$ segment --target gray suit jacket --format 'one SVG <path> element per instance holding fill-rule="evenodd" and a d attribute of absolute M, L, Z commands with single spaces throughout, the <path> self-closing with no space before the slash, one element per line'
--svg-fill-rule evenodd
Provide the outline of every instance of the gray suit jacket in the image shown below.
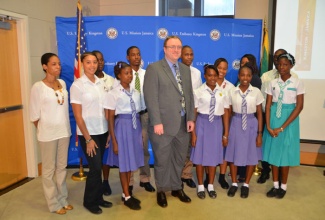
<path fill-rule="evenodd" d="M 181 103 L 181 95 L 175 78 L 165 58 L 161 60 L 151 64 L 147 67 L 144 82 L 143 92 L 145 101 L 149 115 L 149 131 L 153 132 L 153 125 L 163 124 L 164 130 L 164 134 L 171 136 L 175 136 L 180 129 L 181 119 L 181 112 L 182 108 Z M 194 102 L 190 68 L 182 63 L 178 63 L 183 86 L 183 90 L 185 98 L 186 108 L 186 121 L 195 121 L 194 112 Z"/>

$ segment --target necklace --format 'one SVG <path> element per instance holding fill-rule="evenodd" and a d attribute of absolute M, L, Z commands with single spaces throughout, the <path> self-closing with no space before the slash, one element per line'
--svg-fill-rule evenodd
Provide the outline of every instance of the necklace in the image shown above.
<path fill-rule="evenodd" d="M 62 91 L 62 89 L 56 90 L 53 89 L 55 88 L 52 88 L 54 91 L 57 98 L 57 100 L 58 104 L 63 105 L 64 101 L 64 95 Z M 60 99 L 61 96 L 61 101 Z"/>

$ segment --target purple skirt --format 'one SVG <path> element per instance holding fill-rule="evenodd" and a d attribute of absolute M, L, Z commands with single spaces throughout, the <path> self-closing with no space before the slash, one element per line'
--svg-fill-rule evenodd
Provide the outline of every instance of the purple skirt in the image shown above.
<path fill-rule="evenodd" d="M 258 164 L 258 161 L 262 159 L 262 151 L 261 147 L 256 147 L 256 142 L 258 126 L 258 122 L 254 114 L 247 114 L 247 129 L 244 131 L 242 128 L 242 115 L 235 113 L 231 120 L 229 135 L 229 139 L 225 159 L 226 161 L 235 163 L 233 165 L 239 166 L 254 165 Z"/>
<path fill-rule="evenodd" d="M 115 121 L 115 126 L 114 130 L 116 138 L 118 145 L 118 154 L 114 154 L 113 149 L 112 140 L 110 143 L 106 164 L 110 166 L 119 166 L 120 172 L 124 172 L 135 171 L 140 167 L 144 166 L 143 140 L 142 139 L 142 129 L 139 114 L 137 114 L 137 121 L 136 119 L 137 127 L 136 129 L 133 128 L 132 119 L 132 114 L 121 114 L 116 116 Z"/>
<path fill-rule="evenodd" d="M 215 166 L 219 164 L 223 163 L 223 154 L 222 139 L 223 129 L 222 118 L 219 116 L 215 116 L 213 122 L 209 122 L 208 115 L 206 114 L 198 114 L 196 125 L 196 133 L 197 137 L 196 146 L 192 148 L 190 160 L 195 164 L 205 166 Z"/>

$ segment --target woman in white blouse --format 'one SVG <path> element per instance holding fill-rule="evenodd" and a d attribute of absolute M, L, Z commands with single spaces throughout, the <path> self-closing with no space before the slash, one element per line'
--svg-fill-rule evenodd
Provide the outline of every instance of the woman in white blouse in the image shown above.
<path fill-rule="evenodd" d="M 69 143 L 71 134 L 68 109 L 68 93 L 65 82 L 61 79 L 57 79 L 61 71 L 61 66 L 60 61 L 57 55 L 53 53 L 45 53 L 41 58 L 41 62 L 43 70 L 46 74 L 44 79 L 34 84 L 31 90 L 30 103 L 30 120 L 33 122 L 37 129 L 37 136 L 41 150 L 42 164 L 42 180 L 45 197 L 47 201 L 49 210 L 58 214 L 65 214 L 67 210 L 72 210 L 73 206 L 69 204 L 67 200 L 68 194 L 66 182 L 67 169 L 66 171 Z"/>

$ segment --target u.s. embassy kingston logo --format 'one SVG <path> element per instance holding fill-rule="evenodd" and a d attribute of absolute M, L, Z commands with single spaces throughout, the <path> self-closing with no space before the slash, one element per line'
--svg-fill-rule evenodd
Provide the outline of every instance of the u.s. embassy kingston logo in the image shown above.
<path fill-rule="evenodd" d="M 214 30 L 211 30 L 210 34 L 210 38 L 215 41 L 219 40 L 220 36 L 220 31 L 216 29 L 212 29 Z"/>
<path fill-rule="evenodd" d="M 113 39 L 117 38 L 118 34 L 118 33 L 117 29 L 113 28 L 112 26 L 111 28 L 107 29 L 106 34 L 109 39 Z"/>
<path fill-rule="evenodd" d="M 160 28 L 159 30 L 158 28 L 157 35 L 160 39 L 164 39 L 167 38 L 168 34 L 168 30 L 164 28 Z"/>
<path fill-rule="evenodd" d="M 238 70 L 240 67 L 240 60 L 237 59 L 233 61 L 232 64 L 232 68 L 236 70 Z"/>

